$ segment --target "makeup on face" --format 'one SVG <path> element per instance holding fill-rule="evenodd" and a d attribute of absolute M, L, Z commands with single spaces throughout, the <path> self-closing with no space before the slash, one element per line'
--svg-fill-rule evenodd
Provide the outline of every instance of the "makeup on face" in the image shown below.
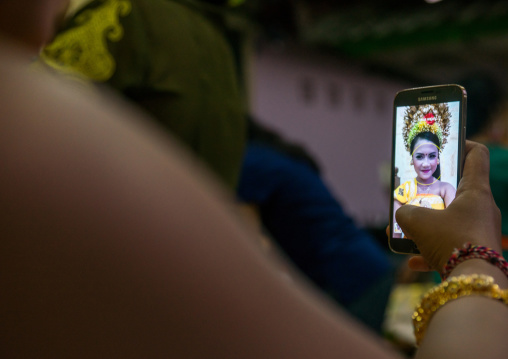
<path fill-rule="evenodd" d="M 413 153 L 413 165 L 416 173 L 420 180 L 424 183 L 428 182 L 433 180 L 433 175 L 437 168 L 438 164 L 439 155 L 439 151 L 437 147 L 433 142 L 426 140 L 421 140 L 416 143 L 415 149 Z"/>

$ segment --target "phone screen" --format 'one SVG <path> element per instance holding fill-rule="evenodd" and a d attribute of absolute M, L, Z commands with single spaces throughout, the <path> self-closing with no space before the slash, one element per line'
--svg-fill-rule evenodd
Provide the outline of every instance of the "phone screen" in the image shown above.
<path fill-rule="evenodd" d="M 404 205 L 411 205 L 438 210 L 444 209 L 454 200 L 461 172 L 463 134 L 461 130 L 463 126 L 464 101 L 460 99 L 455 101 L 435 102 L 414 105 L 408 104 L 398 105 L 396 100 L 394 111 L 394 137 L 392 167 L 392 184 L 391 227 L 390 246 L 395 252 L 410 253 L 419 253 L 415 245 L 406 236 L 396 221 L 395 216 L 397 209 Z"/>

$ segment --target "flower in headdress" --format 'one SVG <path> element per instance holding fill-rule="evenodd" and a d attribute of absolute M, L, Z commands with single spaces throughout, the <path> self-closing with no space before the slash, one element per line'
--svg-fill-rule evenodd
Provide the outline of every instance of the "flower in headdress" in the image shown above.
<path fill-rule="evenodd" d="M 431 132 L 437 136 L 440 144 L 440 152 L 443 148 L 444 144 L 446 144 L 450 123 L 450 119 L 451 115 L 447 104 L 443 103 L 441 104 L 423 105 L 407 107 L 405 115 L 405 125 L 403 128 L 403 134 L 405 146 L 409 153 L 412 141 L 422 132 Z"/>
<path fill-rule="evenodd" d="M 436 120 L 435 121 L 435 116 L 433 112 L 430 112 L 426 114 L 425 113 L 424 117 L 427 123 L 427 124 L 432 125 L 434 124 Z"/>

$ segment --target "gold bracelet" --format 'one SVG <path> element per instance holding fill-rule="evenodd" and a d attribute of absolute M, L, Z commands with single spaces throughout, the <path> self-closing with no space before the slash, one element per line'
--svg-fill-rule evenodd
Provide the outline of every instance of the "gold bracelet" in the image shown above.
<path fill-rule="evenodd" d="M 501 290 L 498 285 L 494 283 L 494 279 L 489 276 L 472 274 L 474 275 L 463 275 L 456 277 L 452 277 L 427 292 L 424 296 L 420 304 L 416 309 L 412 317 L 417 345 L 420 345 L 430 320 L 436 311 L 448 302 L 463 296 L 478 295 L 495 299 L 501 301 L 505 304 L 508 304 L 508 290 Z"/>

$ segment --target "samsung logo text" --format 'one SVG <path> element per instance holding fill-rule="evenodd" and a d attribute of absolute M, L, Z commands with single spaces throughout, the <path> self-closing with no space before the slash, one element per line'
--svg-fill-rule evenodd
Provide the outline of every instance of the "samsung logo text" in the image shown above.
<path fill-rule="evenodd" d="M 418 100 L 419 102 L 424 101 L 437 100 L 437 96 L 427 96 L 425 97 L 418 97 Z"/>

